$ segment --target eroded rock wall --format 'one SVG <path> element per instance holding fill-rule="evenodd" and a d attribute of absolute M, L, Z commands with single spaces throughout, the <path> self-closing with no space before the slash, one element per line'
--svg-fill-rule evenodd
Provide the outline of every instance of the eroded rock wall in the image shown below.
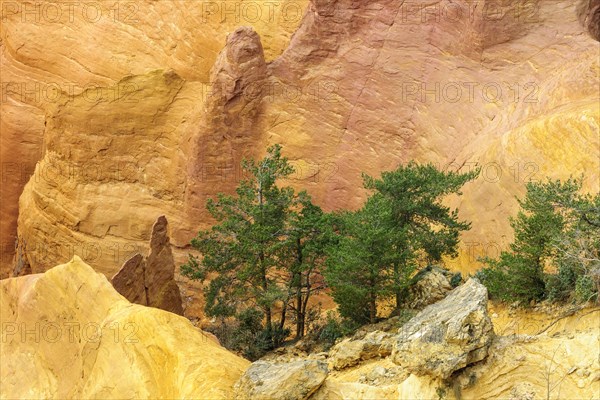
<path fill-rule="evenodd" d="M 307 0 L 214 2 L 189 0 L 158 2 L 151 0 L 111 3 L 102 2 L 74 3 L 68 1 L 2 1 L 0 32 L 1 99 L 0 104 L 0 164 L 2 168 L 2 189 L 0 193 L 0 241 L 1 245 L 0 276 L 7 277 L 13 268 L 17 228 L 18 198 L 32 175 L 39 180 L 56 180 L 56 170 L 47 166 L 35 175 L 36 163 L 46 157 L 46 122 L 66 100 L 82 107 L 82 112 L 93 109 L 97 101 L 112 104 L 113 111 L 106 121 L 96 126 L 97 121 L 84 118 L 78 125 L 79 141 L 85 140 L 90 131 L 111 128 L 117 134 L 128 128 L 109 124 L 116 111 L 140 107 L 138 94 L 144 84 L 139 81 L 123 81 L 136 75 L 140 79 L 158 70 L 172 70 L 183 80 L 196 83 L 194 89 L 184 96 L 191 102 L 179 111 L 194 120 L 194 108 L 202 109 L 202 102 L 210 93 L 209 74 L 228 34 L 240 25 L 252 26 L 261 36 L 266 59 L 271 60 L 281 54 L 301 19 Z M 69 168 L 79 174 L 95 174 L 91 170 L 107 175 L 117 167 L 118 161 L 105 154 L 105 160 L 99 164 L 74 159 L 67 161 Z M 141 113 L 129 121 L 140 131 L 154 124 L 153 114 L 142 105 Z M 42 246 L 44 233 L 29 238 L 30 247 Z M 121 264 L 126 260 L 120 255 L 110 265 Z M 151 228 L 152 220 L 139 221 L 146 228 Z M 130 246 L 134 239 L 125 235 L 123 239 Z M 80 129 L 87 119 L 88 129 Z M 128 164 L 119 168 L 136 168 Z M 129 141 L 132 148 L 136 148 L 135 142 Z M 115 249 L 123 244 L 112 243 Z M 98 267 L 103 264 L 97 257 Z M 96 259 L 86 257 L 91 263 Z"/>
<path fill-rule="evenodd" d="M 109 93 L 122 93 L 117 101 L 105 101 L 92 87 L 38 108 L 21 102 L 17 111 L 13 93 L 3 105 L 12 119 L 26 119 L 38 129 L 27 145 L 42 149 L 43 156 L 20 199 L 19 236 L 27 245 L 27 260 L 33 272 L 43 271 L 77 253 L 108 276 L 114 274 L 131 253 L 148 241 L 155 215 L 165 214 L 173 226 L 171 239 L 177 260 L 183 260 L 187 245 L 198 229 L 212 224 L 203 206 L 206 199 L 221 191 L 231 192 L 240 178 L 240 159 L 260 156 L 268 144 L 280 143 L 298 171 L 287 183 L 307 189 L 326 210 L 360 207 L 365 197 L 360 172 L 376 175 L 411 159 L 463 170 L 482 166 L 482 176 L 465 187 L 462 199 L 451 199 L 463 218 L 473 221 L 473 230 L 464 234 L 460 257 L 450 267 L 472 273 L 478 256 L 493 255 L 511 239 L 507 217 L 516 211 L 515 195 L 523 194 L 524 183 L 530 179 L 559 178 L 586 173 L 586 190 L 598 190 L 599 175 L 598 44 L 581 21 L 581 7 L 570 1 L 436 1 L 426 5 L 396 0 L 380 1 L 310 1 L 298 26 L 254 24 L 254 28 L 237 28 L 243 20 L 200 24 L 201 12 L 189 2 L 175 2 L 169 10 L 163 2 L 139 2 L 150 11 L 142 16 L 140 26 L 117 25 L 121 28 L 102 35 L 97 26 L 88 27 L 81 41 L 98 42 L 98 49 L 93 55 L 59 35 L 58 26 L 42 23 L 24 28 L 20 14 L 10 15 L 2 28 L 2 61 L 9 80 L 32 76 L 38 82 L 51 82 L 53 74 L 83 82 L 95 77 Z M 14 232 L 14 200 L 19 185 L 3 192 L 6 233 Z M 39 46 L 26 41 L 17 27 L 56 46 L 43 57 Z M 13 268 L 13 242 L 5 232 L 4 274 Z M 27 146 L 12 142 L 7 161 Z M 13 124 L 2 140 L 18 137 Z M 63 61 L 66 47 L 74 64 Z M 121 35 L 134 37 L 126 42 Z"/>

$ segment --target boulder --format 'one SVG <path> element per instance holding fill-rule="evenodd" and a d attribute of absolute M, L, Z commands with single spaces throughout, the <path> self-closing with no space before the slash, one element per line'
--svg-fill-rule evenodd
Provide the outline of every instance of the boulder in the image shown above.
<path fill-rule="evenodd" d="M 451 283 L 453 275 L 450 271 L 434 266 L 429 266 L 420 272 L 415 276 L 409 289 L 409 293 L 408 308 L 415 309 L 422 309 L 427 306 L 443 299 L 453 288 Z"/>
<path fill-rule="evenodd" d="M 259 360 L 251 365 L 235 385 L 236 400 L 302 400 L 307 399 L 321 386 L 328 374 L 326 362 L 315 360 L 304 360 L 285 363 L 277 363 Z"/>
<path fill-rule="evenodd" d="M 330 352 L 329 361 L 329 365 L 332 369 L 339 370 L 347 368 L 355 365 L 362 361 L 378 357 L 385 357 L 391 354 L 393 346 L 393 335 L 380 331 L 374 331 L 367 334 L 362 339 L 346 339 L 335 345 Z"/>
<path fill-rule="evenodd" d="M 475 279 L 471 278 L 463 285 L 454 290 L 443 300 L 427 307 L 402 327 L 396 337 L 392 354 L 392 360 L 414 374 L 419 375 L 426 375 L 446 379 L 454 372 L 486 357 L 493 338 L 493 326 L 487 311 L 488 290 Z"/>
<path fill-rule="evenodd" d="M 364 342 L 361 340 L 357 340 L 345 339 L 334 346 L 329 353 L 329 367 L 333 369 L 338 370 L 353 366 L 359 363 L 364 346 Z"/>

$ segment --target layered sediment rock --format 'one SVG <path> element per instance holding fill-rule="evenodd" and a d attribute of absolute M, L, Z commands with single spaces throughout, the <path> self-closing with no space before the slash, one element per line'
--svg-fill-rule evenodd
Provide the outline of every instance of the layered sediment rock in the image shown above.
<path fill-rule="evenodd" d="M 242 400 L 307 400 L 321 385 L 327 376 L 328 372 L 326 362 L 315 360 L 303 360 L 286 363 L 276 363 L 265 361 L 254 362 L 235 385 L 236 398 Z"/>
<path fill-rule="evenodd" d="M 392 360 L 415 375 L 427 375 L 437 378 L 447 379 L 456 371 L 486 358 L 494 335 L 492 323 L 487 311 L 487 289 L 475 279 L 471 279 L 453 291 L 443 300 L 427 307 L 401 328 L 396 340 L 392 354 Z"/>
<path fill-rule="evenodd" d="M 35 274 L 0 281 L 2 336 L 1 348 L 2 358 L 0 397 L 6 398 L 231 398 L 233 385 L 249 365 L 247 361 L 230 353 L 192 325 L 187 319 L 165 311 L 130 303 L 116 291 L 102 274 L 96 272 L 77 257 L 68 263 L 53 268 L 43 274 Z"/>
<path fill-rule="evenodd" d="M 3 3 L 0 30 L 0 60 L 2 75 L 0 110 L 0 159 L 2 179 L 0 210 L 0 240 L 1 244 L 0 277 L 6 277 L 12 272 L 14 259 L 19 199 L 25 185 L 33 175 L 38 180 L 47 179 L 45 170 L 35 175 L 36 163 L 44 159 L 46 151 L 47 117 L 53 114 L 55 106 L 67 100 L 73 100 L 87 90 L 89 102 L 78 102 L 85 110 L 93 108 L 96 97 L 118 109 L 142 108 L 137 116 L 130 114 L 131 122 L 137 123 L 137 132 L 145 130 L 156 122 L 156 114 L 138 102 L 142 99 L 131 93 L 137 83 L 119 85 L 126 76 L 143 76 L 157 70 L 171 70 L 188 82 L 193 82 L 194 90 L 184 96 L 201 109 L 203 100 L 210 94 L 209 74 L 228 34 L 241 25 L 251 26 L 261 35 L 266 57 L 269 61 L 280 55 L 301 20 L 307 0 L 260 1 L 220 2 L 200 2 L 193 0 L 166 2 L 143 0 L 126 3 L 73 3 L 43 0 L 35 2 L 17 1 Z M 130 168 L 123 161 L 112 158 L 101 165 L 88 165 L 77 159 L 71 160 L 71 169 L 80 173 L 100 168 L 106 176 L 109 168 Z M 194 104 L 176 110 L 169 108 L 167 112 L 182 114 L 198 123 L 198 118 L 194 116 Z M 91 131 L 106 129 L 91 119 L 87 130 L 79 129 L 79 141 L 84 141 Z M 120 258 L 111 262 L 113 272 L 123 263 L 124 259 Z M 147 204 L 155 209 L 151 215 L 160 215 L 168 210 Z M 132 238 L 125 235 L 121 246 L 134 244 Z M 154 223 L 152 219 L 139 222 L 149 228 Z M 123 128 L 112 123 L 113 133 L 119 133 Z M 128 141 L 132 149 L 140 144 L 135 141 Z M 35 238 L 35 243 L 42 243 L 42 236 Z M 185 151 L 185 146 L 176 145 L 179 151 Z M 108 218 L 116 225 L 115 218 Z M 52 262 L 44 268 L 53 267 Z"/>
<path fill-rule="evenodd" d="M 393 346 L 394 338 L 392 334 L 380 331 L 375 331 L 367 333 L 363 338 L 357 339 L 346 339 L 335 345 L 329 352 L 329 364 L 332 369 L 339 370 L 356 365 L 361 361 L 379 357 L 386 357 L 391 354 Z"/>
<path fill-rule="evenodd" d="M 453 288 L 451 282 L 454 275 L 447 270 L 434 266 L 428 266 L 414 276 L 408 289 L 407 307 L 413 309 L 422 309 L 427 306 L 443 299 Z"/>

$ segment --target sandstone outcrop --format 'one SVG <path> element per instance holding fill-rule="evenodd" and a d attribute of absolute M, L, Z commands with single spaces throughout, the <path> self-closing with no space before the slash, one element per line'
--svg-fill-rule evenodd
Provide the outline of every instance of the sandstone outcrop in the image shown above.
<path fill-rule="evenodd" d="M 466 283 L 453 291 L 443 300 L 427 307 L 402 327 L 397 335 L 392 354 L 392 360 L 415 375 L 428 375 L 438 378 L 447 379 L 456 371 L 476 362 L 483 360 L 487 355 L 494 336 L 493 327 L 487 309 L 487 289 L 475 279 L 469 279 Z"/>
<path fill-rule="evenodd" d="M 385 357 L 391 354 L 393 345 L 393 338 L 390 333 L 378 331 L 374 331 L 367 334 L 362 338 L 358 339 L 349 338 L 342 341 L 335 345 L 329 352 L 329 366 L 333 369 L 339 370 L 356 365 L 361 361 L 367 360 L 377 357 Z"/>
<path fill-rule="evenodd" d="M 116 290 L 130 302 L 147 306 L 148 304 L 148 297 L 145 285 L 145 259 L 141 254 L 137 253 L 124 263 L 120 270 L 111 278 L 111 283 Z"/>
<path fill-rule="evenodd" d="M 182 299 L 174 275 L 176 267 L 171 248 L 168 232 L 168 223 L 165 216 L 160 216 L 153 226 L 150 244 L 150 251 L 147 257 L 143 257 L 138 253 L 128 260 L 119 271 L 112 277 L 111 282 L 117 291 L 133 303 L 160 308 L 183 316 Z"/>
<path fill-rule="evenodd" d="M 297 170 L 288 183 L 308 191 L 325 210 L 359 207 L 365 199 L 360 172 L 376 175 L 409 160 L 434 163 L 444 168 L 467 170 L 481 165 L 482 175 L 464 188 L 461 199 L 449 199 L 449 204 L 459 208 L 461 217 L 474 222 L 470 231 L 463 234 L 458 260 L 448 263 L 452 269 L 473 273 L 479 256 L 495 256 L 511 239 L 508 217 L 516 211 L 515 195 L 522 195 L 526 180 L 586 174 L 585 190 L 598 190 L 600 164 L 595 149 L 599 149 L 598 70 L 597 43 L 584 25 L 596 16 L 596 1 L 481 2 L 438 0 L 415 8 L 415 2 L 389 1 L 280 2 L 290 10 L 299 8 L 304 17 L 294 23 L 259 19 L 254 22 L 206 8 L 206 2 L 181 1 L 174 5 L 149 0 L 136 2 L 135 21 L 123 17 L 109 22 L 112 29 L 83 19 L 33 22 L 19 10 L 8 9 L 0 29 L 3 88 L 0 156 L 3 169 L 0 213 L 1 253 L 0 277 L 16 272 L 42 272 L 76 254 L 111 278 L 131 255 L 145 248 L 156 215 L 166 214 L 172 225 L 171 240 L 177 264 L 186 260 L 190 238 L 212 223 L 204 207 L 206 199 L 221 191 L 231 193 L 240 177 L 240 159 L 260 156 L 268 144 L 280 143 Z M 185 302 L 200 297 L 201 289 L 177 274 Z M 196 300 L 185 313 L 202 319 L 202 304 Z M 15 250 L 17 199 L 27 181 L 19 200 L 18 243 L 27 245 Z M 259 3 L 265 17 L 272 2 Z M 61 33 L 78 31 L 78 39 Z M 39 1 L 40 10 L 54 3 Z"/>
<path fill-rule="evenodd" d="M 96 96 L 113 103 L 114 108 L 144 107 L 131 101 L 142 99 L 131 93 L 135 84 L 118 85 L 125 76 L 143 76 L 155 70 L 171 70 L 188 82 L 193 82 L 194 90 L 185 97 L 202 107 L 203 99 L 210 96 L 209 74 L 228 34 L 241 25 L 251 26 L 260 34 L 268 61 L 280 55 L 301 20 L 307 0 L 221 2 L 203 2 L 185 0 L 174 3 L 146 0 L 124 3 L 73 3 L 42 0 L 31 3 L 18 1 L 3 3 L 0 30 L 0 61 L 2 76 L 0 111 L 0 163 L 2 167 L 2 189 L 0 196 L 1 277 L 6 277 L 12 269 L 18 212 L 18 200 L 25 185 L 32 176 L 39 180 L 47 179 L 44 169 L 35 176 L 36 163 L 44 158 L 46 149 L 45 128 L 46 118 L 56 104 L 75 97 L 90 89 L 88 96 L 90 108 Z M 95 168 L 108 175 L 107 169 L 125 165 L 107 154 L 106 164 L 84 163 L 77 159 L 72 159 L 71 168 L 78 173 Z M 138 132 L 156 123 L 155 112 L 137 114 Z M 155 215 L 167 212 L 165 208 L 146 203 L 151 218 L 140 222 L 150 228 Z M 193 106 L 167 110 L 199 121 L 190 110 Z M 120 235 L 122 246 L 136 244 L 134 236 Z M 111 262 L 112 273 L 125 261 L 120 259 Z M 80 130 L 80 142 L 91 132 Z M 115 218 L 107 215 L 107 219 L 116 224 Z M 42 238 L 37 236 L 35 243 L 43 243 Z M 90 121 L 90 128 L 97 121 Z M 45 270 L 55 265 L 50 263 Z"/>
<path fill-rule="evenodd" d="M 165 216 L 161 216 L 157 220 L 152 229 L 152 234 L 150 242 L 150 252 L 146 259 L 144 280 L 147 291 L 148 306 L 155 307 L 183 315 L 181 296 L 177 285 L 174 279 L 175 264 L 167 230 L 168 224 Z"/>
<path fill-rule="evenodd" d="M 230 399 L 233 395 L 232 387 L 250 363 L 230 353 L 196 328 L 187 319 L 165 311 L 130 303 L 116 291 L 102 274 L 96 272 L 78 257 L 74 257 L 69 263 L 57 266 L 42 274 L 35 274 L 0 281 L 2 340 L 0 344 L 2 356 L 2 367 L 0 371 L 0 397 L 5 398 L 196 398 Z"/>
<path fill-rule="evenodd" d="M 316 360 L 305 360 L 286 363 L 276 363 L 265 361 L 258 361 L 251 364 L 244 374 L 236 384 L 236 398 L 242 400 L 307 400 L 319 388 L 327 376 L 328 371 L 326 363 Z"/>
<path fill-rule="evenodd" d="M 401 365 L 396 365 L 390 357 L 362 361 L 351 367 L 340 370 L 332 370 L 324 382 L 312 398 L 316 400 L 368 400 L 372 399 L 391 400 L 438 399 L 457 400 L 549 398 L 572 399 L 595 398 L 600 390 L 600 360 L 596 351 L 589 350 L 597 348 L 600 331 L 599 308 L 584 309 L 566 318 L 560 318 L 564 310 L 557 313 L 535 312 L 531 310 L 511 310 L 493 303 L 491 309 L 497 334 L 506 336 L 495 336 L 484 360 L 459 370 L 447 380 L 429 375 L 413 375 Z"/>
<path fill-rule="evenodd" d="M 422 309 L 427 306 L 443 299 L 453 288 L 451 282 L 454 275 L 447 270 L 434 266 L 429 266 L 424 269 L 415 275 L 411 282 L 408 292 L 408 296 L 407 307 L 413 309 Z"/>

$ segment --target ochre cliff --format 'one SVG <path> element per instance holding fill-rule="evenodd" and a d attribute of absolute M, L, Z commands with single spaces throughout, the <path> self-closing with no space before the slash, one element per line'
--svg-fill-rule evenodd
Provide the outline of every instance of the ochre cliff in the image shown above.
<path fill-rule="evenodd" d="M 411 159 L 453 169 L 482 167 L 482 176 L 465 187 L 463 198 L 449 200 L 459 207 L 462 217 L 473 221 L 473 230 L 464 234 L 460 258 L 451 264 L 456 270 L 473 271 L 477 255 L 493 255 L 510 240 L 508 217 L 516 211 L 516 199 L 529 179 L 559 178 L 586 173 L 586 190 L 598 190 L 599 175 L 598 44 L 590 27 L 597 16 L 597 2 L 550 1 L 432 1 L 426 6 L 397 0 L 380 1 L 317 0 L 296 4 L 304 10 L 303 20 L 290 24 L 227 18 L 204 20 L 196 2 L 139 2 L 138 22 L 110 21 L 111 29 L 75 18 L 79 41 L 61 31 L 65 23 L 23 22 L 21 13 L 8 14 L 2 26 L 2 81 L 74 84 L 75 92 L 41 104 L 3 84 L 2 162 L 37 164 L 33 176 L 14 183 L 16 172 L 3 175 L 2 228 L 4 276 L 12 271 L 17 197 L 25 180 L 29 181 L 20 197 L 18 233 L 32 272 L 42 272 L 76 254 L 110 277 L 134 251 L 148 241 L 153 221 L 164 213 L 171 223 L 176 260 L 181 261 L 195 232 L 211 223 L 204 208 L 205 199 L 220 191 L 232 191 L 240 176 L 239 163 L 243 157 L 260 156 L 268 144 L 279 143 L 298 170 L 289 183 L 308 190 L 325 209 L 357 208 L 365 198 L 360 172 L 376 175 Z M 84 84 L 94 81 L 101 91 Z"/>
<path fill-rule="evenodd" d="M 0 32 L 0 72 L 1 76 L 0 125 L 0 155 L 2 189 L 0 193 L 0 276 L 7 277 L 12 269 L 18 216 L 18 199 L 40 160 L 47 155 L 46 122 L 67 102 L 80 105 L 82 115 L 99 103 L 111 103 L 114 115 L 125 109 L 138 108 L 137 115 L 123 114 L 139 132 L 153 124 L 156 111 L 141 104 L 147 100 L 138 96 L 143 85 L 155 70 L 172 70 L 185 81 L 194 82 L 193 89 L 182 95 L 188 104 L 179 108 L 180 120 L 183 114 L 195 124 L 199 119 L 194 112 L 210 94 L 209 73 L 224 43 L 226 35 L 240 25 L 252 26 L 261 36 L 266 59 L 271 60 L 280 55 L 301 20 L 307 0 L 279 1 L 200 2 L 192 0 L 161 2 L 150 0 L 111 3 L 101 2 L 80 3 L 18 0 L 2 2 Z M 133 170 L 144 166 L 135 160 L 107 160 L 101 163 L 74 158 L 66 161 L 70 172 L 58 172 L 53 164 L 46 164 L 37 174 L 37 180 L 68 180 L 72 174 L 105 175 L 104 181 L 122 181 L 115 169 L 121 168 L 121 174 L 135 175 Z M 129 130 L 113 115 L 99 124 L 82 116 L 67 142 L 84 141 L 91 131 L 103 129 L 123 133 Z M 137 221 L 148 232 L 159 213 Z M 115 250 L 126 243 L 130 254 L 134 236 L 124 234 L 122 243 L 114 244 Z M 41 245 L 43 234 L 35 238 L 27 235 L 30 248 Z M 125 262 L 124 256 L 116 256 L 110 264 L 110 269 L 116 272 L 114 266 Z M 137 144 L 125 138 L 133 150 Z M 167 185 L 178 184 L 169 180 L 164 179 Z M 169 114 L 178 113 L 170 107 Z M 98 151 L 84 145 L 83 149 Z M 52 261 L 44 267 L 50 268 Z"/>
<path fill-rule="evenodd" d="M 115 291 L 107 279 L 76 256 L 69 263 L 57 266 L 42 274 L 35 274 L 0 281 L 2 340 L 0 345 L 2 358 L 0 397 L 5 398 L 189 398 L 202 398 L 231 399 L 233 385 L 248 366 L 248 361 L 233 355 L 182 317 L 159 309 L 132 304 Z"/>

